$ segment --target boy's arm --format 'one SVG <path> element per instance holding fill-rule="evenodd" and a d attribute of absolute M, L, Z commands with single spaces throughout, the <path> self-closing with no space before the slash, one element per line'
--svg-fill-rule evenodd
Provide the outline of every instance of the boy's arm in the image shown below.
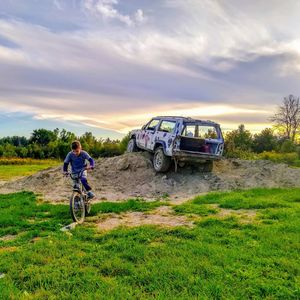
<path fill-rule="evenodd" d="M 90 168 L 93 169 L 94 169 L 95 165 L 95 164 L 94 160 L 90 157 L 88 160 L 90 164 Z"/>
<path fill-rule="evenodd" d="M 95 162 L 93 158 L 86 152 L 85 151 L 86 158 L 89 162 L 91 170 L 92 168 L 93 170 L 95 166 Z"/>
<path fill-rule="evenodd" d="M 70 162 L 70 154 L 69 152 L 64 161 L 63 168 L 63 172 L 65 172 L 65 174 L 68 170 L 68 166 Z"/>
<path fill-rule="evenodd" d="M 65 174 L 68 170 L 68 167 L 69 163 L 65 163 L 64 161 L 63 167 L 63 171 Z"/>

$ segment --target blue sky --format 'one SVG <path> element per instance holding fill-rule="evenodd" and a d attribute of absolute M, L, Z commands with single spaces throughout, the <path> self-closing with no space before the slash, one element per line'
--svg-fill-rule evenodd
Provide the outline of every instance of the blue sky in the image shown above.
<path fill-rule="evenodd" d="M 97 136 L 119 138 L 130 129 L 139 127 L 154 115 L 174 114 L 214 120 L 220 123 L 224 129 L 232 129 L 243 123 L 254 132 L 270 125 L 268 120 L 285 95 L 292 94 L 299 95 L 300 66 L 299 1 L 256 1 L 230 0 L 226 1 L 170 0 L 151 1 L 139 0 L 124 1 L 120 0 L 8 0 L 0 3 L 0 135 L 29 135 L 32 130 L 38 128 L 65 128 L 79 134 L 90 130 Z"/>

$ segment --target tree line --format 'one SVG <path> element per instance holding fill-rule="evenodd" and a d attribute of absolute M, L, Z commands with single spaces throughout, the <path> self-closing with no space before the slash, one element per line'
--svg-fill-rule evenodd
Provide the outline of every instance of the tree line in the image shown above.
<path fill-rule="evenodd" d="M 274 129 L 270 128 L 266 128 L 259 133 L 253 135 L 249 130 L 248 131 L 242 123 L 237 129 L 227 133 L 225 136 L 225 150 L 226 156 L 231 157 L 239 157 L 246 153 L 251 153 L 251 152 L 259 154 L 259 153 L 266 152 L 291 153 L 296 152 L 300 150 L 300 145 L 284 136 L 275 133 Z"/>
<path fill-rule="evenodd" d="M 126 150 L 128 137 L 127 136 L 121 140 L 113 140 L 109 138 L 105 139 L 97 139 L 91 132 L 87 132 L 80 136 L 77 136 L 73 133 L 64 129 L 61 130 L 57 129 L 53 130 L 41 129 L 34 130 L 29 138 L 22 136 L 5 137 L 0 139 L 0 157 L 17 157 L 24 158 L 45 159 L 49 158 L 64 159 L 66 155 L 70 150 L 71 142 L 77 139 L 81 142 L 83 149 L 89 152 L 94 158 L 103 157 L 108 157 L 122 154 Z"/>
<path fill-rule="evenodd" d="M 298 96 L 298 98 L 292 95 L 290 95 L 284 98 L 282 104 L 278 106 L 277 110 L 274 115 L 269 118 L 273 125 L 272 128 L 266 128 L 259 133 L 254 135 L 241 124 L 238 129 L 227 133 L 225 136 L 225 154 L 229 157 L 239 157 L 244 158 L 254 153 L 259 154 L 265 152 L 288 153 L 297 153 L 300 160 L 300 101 Z"/>
<path fill-rule="evenodd" d="M 300 131 L 300 100 L 291 94 L 283 99 L 282 105 L 278 106 L 277 112 L 269 119 L 273 124 L 273 128 L 267 128 L 256 134 L 253 134 L 242 124 L 235 130 L 225 133 L 225 155 L 228 157 L 235 157 L 246 158 L 249 153 L 277 152 L 278 153 L 299 153 L 300 157 L 299 143 Z M 52 131 L 45 129 L 35 129 L 29 138 L 22 136 L 5 137 L 0 139 L 0 157 L 13 157 L 43 159 L 48 158 L 63 159 L 70 150 L 70 145 L 73 140 L 78 139 L 81 143 L 83 148 L 96 158 L 101 157 L 107 157 L 119 155 L 125 152 L 130 135 L 125 136 L 122 140 L 102 139 L 97 139 L 91 132 L 87 132 L 80 136 L 77 136 L 73 133 L 64 129 L 60 130 L 56 129 Z"/>

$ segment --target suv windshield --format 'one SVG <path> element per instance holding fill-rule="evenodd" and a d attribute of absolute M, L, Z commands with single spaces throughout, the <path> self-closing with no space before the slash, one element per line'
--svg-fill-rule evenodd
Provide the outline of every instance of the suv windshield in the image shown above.
<path fill-rule="evenodd" d="M 188 137 L 206 139 L 216 139 L 218 138 L 218 134 L 216 128 L 213 126 L 206 125 L 190 124 L 186 124 L 183 130 L 182 135 Z"/>
<path fill-rule="evenodd" d="M 151 121 L 150 122 L 146 127 L 146 130 L 154 130 L 160 121 L 161 120 L 155 119 L 154 119 Z"/>

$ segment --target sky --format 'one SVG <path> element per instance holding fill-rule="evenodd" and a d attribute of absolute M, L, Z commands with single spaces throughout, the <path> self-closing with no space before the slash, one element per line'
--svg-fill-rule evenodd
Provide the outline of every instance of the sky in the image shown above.
<path fill-rule="evenodd" d="M 300 1 L 258 0 L 223 0 L 69 0 L 0 0 L 0 136 L 17 135 L 29 136 L 32 130 L 39 128 L 65 128 L 79 135 L 89 130 L 99 137 L 120 138 L 131 129 L 140 127 L 152 117 L 158 115 L 170 115 L 187 116 L 219 122 L 224 131 L 235 129 L 241 122 L 254 133 L 271 125 L 269 119 L 285 96 L 292 94 L 300 96 Z"/>

